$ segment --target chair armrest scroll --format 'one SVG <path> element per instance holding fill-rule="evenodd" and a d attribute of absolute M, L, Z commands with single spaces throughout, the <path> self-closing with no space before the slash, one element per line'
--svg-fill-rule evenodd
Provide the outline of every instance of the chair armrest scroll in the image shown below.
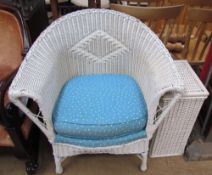
<path fill-rule="evenodd" d="M 24 102 L 27 100 L 32 99 L 34 99 L 28 95 L 23 93 L 23 94 L 20 95 L 18 92 L 16 95 L 16 93 L 9 91 L 9 95 L 11 102 L 21 109 L 31 120 L 35 123 L 48 138 L 53 138 L 52 134 L 53 132 L 49 129 L 52 128 L 48 126 L 47 127 L 48 123 L 47 119 L 44 118 L 41 112 L 41 111 L 36 112 L 36 113 L 34 112 L 26 106 Z"/>
<path fill-rule="evenodd" d="M 30 55 L 28 54 L 26 59 L 23 62 L 20 68 L 9 89 L 9 97 L 12 103 L 19 107 L 31 120 L 40 128 L 51 142 L 54 138 L 54 134 L 52 122 L 52 112 L 56 101 L 65 80 L 63 79 L 61 73 L 57 66 L 57 62 L 44 62 L 41 58 L 37 57 L 33 57 L 34 55 Z M 23 102 L 30 99 L 33 100 L 37 105 L 40 111 L 37 113 L 32 112 Z"/>

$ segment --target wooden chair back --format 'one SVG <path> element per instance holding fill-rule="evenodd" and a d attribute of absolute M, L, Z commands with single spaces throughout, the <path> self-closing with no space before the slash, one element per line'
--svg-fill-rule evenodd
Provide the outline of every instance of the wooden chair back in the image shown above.
<path fill-rule="evenodd" d="M 166 4 L 171 5 L 177 5 L 181 4 L 185 6 L 184 7 L 181 13 L 176 26 L 175 29 L 176 29 L 176 33 L 181 33 L 181 34 L 186 32 L 187 23 L 187 19 L 188 9 L 190 7 L 209 8 L 211 8 L 212 6 L 212 0 L 167 0 L 166 3 Z"/>
<path fill-rule="evenodd" d="M 119 0 L 117 1 L 119 4 L 126 5 L 141 6 L 163 6 L 165 2 L 165 0 Z"/>
<path fill-rule="evenodd" d="M 194 8 L 189 8 L 188 11 L 187 22 L 188 20 L 188 27 L 186 36 L 186 40 L 185 47 L 183 53 L 183 57 L 188 59 L 190 63 L 200 63 L 204 62 L 205 59 L 204 59 L 207 52 L 206 51 L 211 43 L 212 41 L 212 32 L 211 28 L 212 20 L 212 9 Z M 195 35 L 193 35 L 194 31 L 194 30 L 198 30 Z M 197 23 L 201 25 L 197 26 Z"/>
<path fill-rule="evenodd" d="M 188 1 L 189 6 L 193 6 L 191 7 L 196 6 L 203 8 L 201 7 L 212 7 L 212 0 L 188 0 Z"/>
<path fill-rule="evenodd" d="M 135 17 L 139 19 L 149 26 L 159 37 L 164 43 L 165 44 L 166 44 L 171 33 L 176 19 L 179 15 L 183 6 L 181 5 L 174 6 L 160 7 L 144 7 L 130 6 L 115 4 L 111 4 L 111 9 L 125 13 Z"/>
<path fill-rule="evenodd" d="M 25 55 L 28 50 L 30 46 L 30 39 L 28 33 L 27 27 L 20 12 L 14 7 L 9 7 L 11 6 L 1 3 L 0 4 L 0 80 L 4 79 L 6 77 L 18 67 L 21 63 L 23 59 L 23 55 Z"/>

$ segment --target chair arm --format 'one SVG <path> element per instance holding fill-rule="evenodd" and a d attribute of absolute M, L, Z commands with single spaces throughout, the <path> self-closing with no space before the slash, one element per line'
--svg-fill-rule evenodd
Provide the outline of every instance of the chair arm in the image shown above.
<path fill-rule="evenodd" d="M 27 55 L 26 59 L 23 62 L 20 68 L 9 89 L 9 97 L 12 103 L 19 107 L 31 120 L 40 128 L 51 142 L 54 138 L 54 132 L 52 124 L 52 114 L 54 107 L 56 101 L 62 87 L 66 81 L 66 76 L 62 75 L 63 73 L 62 69 L 57 62 L 58 59 L 50 59 L 51 57 L 47 59 L 43 59 L 37 52 L 33 52 L 33 47 Z M 38 105 L 39 109 L 39 113 L 33 113 L 29 108 L 28 110 L 27 106 L 22 102 L 28 99 L 31 99 Z"/>
<path fill-rule="evenodd" d="M 148 116 L 147 127 L 146 129 L 148 134 L 148 138 L 151 138 L 153 134 L 166 116 L 167 116 L 168 113 L 172 108 L 177 101 L 181 96 L 183 91 L 183 84 L 177 84 L 179 85 L 174 84 L 169 86 L 170 87 L 163 88 L 161 89 L 157 88 L 155 83 L 150 77 L 147 83 L 147 81 L 143 83 L 148 85 L 150 86 L 148 89 L 148 86 L 141 86 L 142 90 L 144 94 L 145 99 L 147 106 L 148 112 Z M 164 101 L 168 94 L 172 94 L 172 95 L 168 103 L 165 104 Z M 146 92 L 146 96 L 145 94 Z"/>
<path fill-rule="evenodd" d="M 147 128 L 148 137 L 151 138 L 153 133 L 157 128 L 166 115 L 168 113 L 182 93 L 184 87 L 183 83 L 171 56 L 168 51 L 160 41 L 156 37 L 152 37 L 151 39 L 145 41 L 145 45 L 141 45 L 141 50 L 139 56 L 136 60 L 138 65 L 138 71 L 135 71 L 134 75 L 142 90 L 147 105 L 148 111 L 148 119 Z M 170 92 L 174 94 L 169 104 L 160 111 L 160 103 L 163 99 L 166 94 L 171 93 Z M 142 57 L 144 59 L 138 59 Z"/>
<path fill-rule="evenodd" d="M 151 138 L 153 134 L 163 120 L 166 116 L 167 114 L 172 108 L 177 101 L 181 96 L 183 92 L 184 87 L 183 83 L 180 78 L 178 73 L 174 71 L 177 69 L 173 69 L 173 73 L 167 73 L 167 77 L 164 77 L 164 80 L 160 79 L 162 78 L 155 77 L 153 71 L 151 75 L 148 75 L 148 78 L 143 78 L 142 81 L 141 85 L 140 85 L 144 95 L 148 110 L 148 121 L 146 131 L 147 129 L 148 137 Z M 168 94 L 172 94 L 172 95 L 168 103 L 169 104 L 164 105 L 164 98 L 166 98 Z M 167 81 L 171 81 L 167 84 L 163 82 L 167 80 Z M 169 75 L 170 77 L 172 79 L 169 79 Z"/>
<path fill-rule="evenodd" d="M 160 101 L 158 105 L 157 108 L 156 113 L 153 118 L 153 123 L 152 123 L 148 125 L 147 126 L 147 131 L 149 134 L 149 136 L 147 137 L 151 138 L 156 130 L 167 115 L 173 107 L 178 100 L 182 95 L 182 92 L 178 91 L 172 92 L 174 91 L 166 91 L 168 92 L 164 94 L 168 94 L 169 92 L 173 93 L 173 95 L 169 102 L 167 103 L 169 104 L 163 105 L 163 98 L 167 95 L 162 96 L 159 101 Z M 162 103 L 161 105 L 160 103 L 161 101 Z"/>
<path fill-rule="evenodd" d="M 153 76 L 148 76 L 148 78 L 146 78 L 142 79 L 141 88 L 143 92 L 147 106 L 148 111 L 148 115 L 147 128 L 146 128 L 148 135 L 149 140 L 160 124 L 167 115 L 167 114 L 172 108 L 177 101 L 181 96 L 183 92 L 183 82 L 179 79 L 177 79 L 177 75 L 173 80 L 173 84 L 167 84 L 166 88 L 163 83 L 154 79 L 154 74 L 151 75 Z M 172 95 L 169 101 L 165 105 L 164 99 L 168 97 L 167 96 L 168 94 L 172 94 Z M 173 77 L 173 74 L 169 75 Z"/>

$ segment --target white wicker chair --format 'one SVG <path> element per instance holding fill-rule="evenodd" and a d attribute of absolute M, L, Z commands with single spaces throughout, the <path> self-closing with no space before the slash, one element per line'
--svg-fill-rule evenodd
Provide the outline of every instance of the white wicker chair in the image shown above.
<path fill-rule="evenodd" d="M 53 22 L 40 36 L 36 41 L 28 53 L 17 74 L 9 90 L 9 94 L 10 100 L 29 116 L 32 121 L 38 126 L 47 137 L 50 143 L 52 144 L 56 167 L 56 173 L 62 173 L 61 163 L 66 157 L 85 153 L 88 154 L 105 153 L 114 154 L 138 154 L 142 161 L 141 170 L 146 170 L 146 166 L 149 142 L 154 132 L 172 106 L 180 96 L 183 86 L 171 57 L 167 50 L 159 39 L 153 32 L 137 19 L 122 13 L 110 10 L 96 9 L 77 11 L 67 15 Z M 104 147 L 91 148 L 54 142 L 55 134 L 52 122 L 52 114 L 54 106 L 61 89 L 66 81 L 78 75 L 93 74 L 98 74 L 100 73 L 127 74 L 132 76 L 138 83 L 144 95 L 148 111 L 148 120 L 146 128 L 147 138 L 140 139 L 126 144 Z M 32 98 L 38 105 L 41 111 L 37 114 L 32 113 L 21 101 L 25 98 Z M 86 45 L 94 42 L 98 43 L 101 39 L 101 44 L 96 44 L 96 48 L 92 50 L 93 55 L 84 50 Z M 172 101 L 161 108 L 163 96 L 168 93 L 172 95 Z"/>

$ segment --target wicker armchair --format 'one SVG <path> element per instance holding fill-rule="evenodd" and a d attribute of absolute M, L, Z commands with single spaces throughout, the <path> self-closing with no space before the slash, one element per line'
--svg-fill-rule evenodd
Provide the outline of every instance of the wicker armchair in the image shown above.
<path fill-rule="evenodd" d="M 99 153 L 120 154 L 138 154 L 142 161 L 141 170 L 146 170 L 149 141 L 152 137 L 153 133 L 181 94 L 183 86 L 171 57 L 162 43 L 153 32 L 137 19 L 122 13 L 110 10 L 96 9 L 83 10 L 69 14 L 57 20 L 41 34 L 29 51 L 16 76 L 9 90 L 9 94 L 10 100 L 29 116 L 32 121 L 40 128 L 47 137 L 50 143 L 52 144 L 56 167 L 56 173 L 62 173 L 62 168 L 61 163 L 66 157 L 81 154 L 95 154 Z M 147 108 L 148 115 L 144 130 L 146 136 L 131 137 L 130 133 L 128 133 L 131 139 L 123 141 L 122 136 L 111 137 L 106 139 L 110 144 L 105 143 L 105 139 L 98 135 L 98 139 L 88 138 L 86 134 L 93 134 L 88 130 L 86 130 L 86 124 L 81 127 L 82 131 L 78 128 L 75 134 L 85 133 L 82 139 L 73 136 L 62 135 L 70 140 L 67 143 L 59 139 L 56 127 L 54 115 L 57 104 L 61 97 L 61 93 L 69 80 L 73 83 L 80 82 L 86 84 L 83 78 L 94 76 L 98 74 L 107 80 L 106 75 L 110 76 L 123 74 L 127 75 L 135 80 L 143 94 Z M 40 109 L 39 113 L 35 114 L 25 107 L 22 103 L 22 98 L 31 98 L 37 103 Z M 67 126 L 66 120 L 71 120 L 67 118 L 63 121 L 65 126 L 60 128 L 70 130 L 74 133 L 73 128 L 80 123 L 81 118 L 76 117 L 70 123 L 71 127 Z M 73 105 L 77 105 L 84 112 L 83 105 L 90 110 L 87 106 L 96 107 L 91 104 L 78 104 L 77 100 L 80 100 L 76 94 L 71 94 L 76 96 L 72 99 L 68 97 L 68 100 L 72 100 Z M 92 90 L 102 85 L 111 87 L 99 78 L 102 84 L 92 84 L 85 87 L 76 88 L 75 90 L 83 89 L 87 92 L 89 88 Z M 119 128 L 119 123 L 115 126 L 109 125 L 117 132 L 125 132 L 122 127 L 127 127 L 125 123 L 121 123 Z M 163 104 L 163 96 L 167 94 L 171 95 L 172 101 L 168 104 Z M 113 81 L 114 89 L 122 83 Z M 78 92 L 79 96 L 86 100 L 87 94 L 84 96 Z M 91 130 L 102 127 L 100 122 L 100 127 L 96 124 Z M 119 90 L 124 90 L 128 87 L 122 86 Z M 66 107 L 71 103 L 64 103 Z M 104 99 L 100 99 L 103 104 L 104 106 Z M 111 140 L 115 141 L 116 144 L 112 144 Z M 106 106 L 101 110 L 107 110 Z M 120 110 L 115 106 L 114 110 Z M 81 79 L 76 80 L 77 77 L 81 77 Z M 92 119 L 88 122 L 95 122 Z M 94 110 L 93 113 L 100 112 Z M 77 98 L 76 104 L 74 98 Z M 111 131 L 106 130 L 103 133 Z M 69 115 L 69 111 L 65 114 Z"/>

